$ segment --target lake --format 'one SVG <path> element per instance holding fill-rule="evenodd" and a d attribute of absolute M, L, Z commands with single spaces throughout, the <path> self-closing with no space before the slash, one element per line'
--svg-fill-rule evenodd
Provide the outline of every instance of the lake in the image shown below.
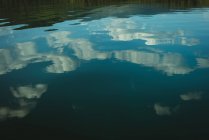
<path fill-rule="evenodd" d="M 66 138 L 80 140 L 142 140 L 167 139 L 192 140 L 209 140 L 209 130 L 209 0 L 203 0 L 82 0 L 0 0 L 0 136 L 4 139 L 10 138 L 15 139 L 26 139 L 30 138 L 43 139 L 53 138 L 62 139 Z"/>

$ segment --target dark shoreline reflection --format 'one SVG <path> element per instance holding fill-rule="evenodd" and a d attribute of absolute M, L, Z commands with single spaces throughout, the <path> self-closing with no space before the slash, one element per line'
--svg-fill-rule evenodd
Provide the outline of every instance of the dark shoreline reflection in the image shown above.
<path fill-rule="evenodd" d="M 72 19 L 79 19 L 86 20 L 85 17 L 88 17 L 88 20 L 91 20 L 103 18 L 111 16 L 121 17 L 125 17 L 133 15 L 152 15 L 164 13 L 173 12 L 180 10 L 187 11 L 192 8 L 200 8 L 209 6 L 209 2 L 206 0 L 172 0 L 174 1 L 166 0 L 163 1 L 159 0 L 93 0 L 95 1 L 87 0 L 27 0 L 0 0 L 0 19 L 4 19 L 0 22 L 0 26 L 22 25 L 21 24 L 25 25 L 16 29 L 21 29 L 32 28 L 37 27 L 50 26 L 56 23 Z"/>

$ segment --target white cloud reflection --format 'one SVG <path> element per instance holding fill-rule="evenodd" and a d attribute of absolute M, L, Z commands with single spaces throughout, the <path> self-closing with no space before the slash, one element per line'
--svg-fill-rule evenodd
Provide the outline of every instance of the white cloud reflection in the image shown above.
<path fill-rule="evenodd" d="M 81 39 L 74 39 L 70 38 L 70 32 L 65 31 L 61 31 L 57 33 L 51 33 L 47 39 L 50 47 L 58 49 L 65 49 L 62 47 L 68 46 L 69 49 L 73 50 L 74 54 L 78 59 L 83 60 L 90 60 L 95 59 L 102 60 L 107 59 L 111 57 L 113 57 L 119 60 L 127 61 L 133 63 L 155 68 L 157 70 L 165 72 L 167 75 L 182 74 L 186 74 L 196 69 L 196 68 L 191 67 L 186 63 L 185 59 L 181 54 L 175 53 L 171 53 L 167 52 L 167 53 L 157 49 L 148 49 L 148 51 L 134 50 L 117 50 L 101 51 L 97 50 L 94 48 L 94 44 L 92 43 L 88 40 L 80 38 Z M 127 24 L 123 25 L 122 27 L 127 25 L 128 30 L 129 29 L 133 29 L 135 24 L 128 21 L 127 20 Z M 139 34 L 137 35 L 146 37 L 153 36 L 150 34 Z M 180 31 L 176 34 L 184 36 L 184 33 Z M 116 32 L 118 31 L 114 31 L 112 32 Z M 118 29 L 121 30 L 123 29 Z"/>
<path fill-rule="evenodd" d="M 53 73 L 62 73 L 71 71 L 75 70 L 77 66 L 76 62 L 75 62 L 70 58 L 66 56 L 49 55 L 48 55 L 46 56 L 47 60 L 53 61 L 52 62 L 53 64 L 49 66 L 47 66 L 46 70 L 48 71 L 46 72 Z"/>
<path fill-rule="evenodd" d="M 27 66 L 28 64 L 38 62 L 42 62 L 51 61 L 52 63 L 51 65 L 46 68 L 46 71 L 50 73 L 62 73 L 71 71 L 75 70 L 77 66 L 75 62 L 69 57 L 64 55 L 56 54 L 50 53 L 52 54 L 47 53 L 43 53 L 37 52 L 37 47 L 35 43 L 33 42 L 25 42 L 23 43 L 17 43 L 14 49 L 0 49 L 0 75 L 2 75 L 12 71 L 15 70 L 21 69 Z"/>
<path fill-rule="evenodd" d="M 54 61 L 47 58 L 49 54 L 42 54 L 37 52 L 37 47 L 35 43 L 33 42 L 25 42 L 21 43 L 17 43 L 15 47 L 11 49 L 0 49 L 0 75 L 5 74 L 14 70 L 16 70 L 21 69 L 25 67 L 29 64 L 31 63 L 49 61 Z M 50 58 L 52 58 L 51 56 Z"/>
<path fill-rule="evenodd" d="M 31 42 L 24 42 L 22 43 L 17 43 L 16 46 L 16 52 L 21 58 L 22 59 L 30 59 L 31 56 L 32 58 L 37 55 L 36 47 L 35 43 Z"/>
<path fill-rule="evenodd" d="M 69 38 L 69 36 L 71 33 L 67 31 L 62 31 L 58 32 L 54 32 L 49 34 L 46 38 L 47 41 L 49 46 L 55 48 L 56 50 L 57 48 L 59 52 L 62 53 L 65 46 L 69 44 L 72 40 Z"/>
<path fill-rule="evenodd" d="M 172 52 L 166 52 L 162 50 L 158 49 L 153 49 L 149 47 L 145 50 L 114 50 L 114 48 L 111 50 L 105 50 L 101 51 L 94 47 L 97 46 L 88 40 L 83 38 L 71 38 L 71 32 L 67 31 L 57 31 L 55 32 L 51 32 L 44 37 L 48 44 L 50 51 L 46 52 L 39 52 L 37 49 L 37 44 L 34 42 L 29 42 L 17 43 L 14 49 L 0 49 L 0 75 L 4 74 L 13 70 L 17 70 L 25 67 L 30 63 L 51 61 L 52 64 L 46 67 L 46 72 L 53 73 L 60 73 L 69 72 L 75 70 L 78 66 L 79 60 L 84 60 L 88 61 L 93 59 L 102 60 L 112 58 L 116 58 L 117 60 L 121 60 L 153 68 L 157 70 L 162 71 L 168 75 L 183 74 L 187 74 L 193 71 L 198 68 L 209 68 L 209 61 L 204 58 L 196 58 L 196 66 L 192 66 L 188 65 L 186 59 L 183 54 Z M 107 34 L 112 37 L 112 40 L 125 41 L 130 41 L 136 39 L 144 40 L 146 45 L 171 44 L 179 44 L 183 45 L 192 46 L 198 44 L 198 40 L 194 38 L 187 37 L 186 33 L 182 30 L 170 31 L 164 31 L 163 29 L 157 30 L 153 30 L 151 26 L 144 23 L 140 25 L 135 18 L 129 17 L 131 18 L 120 18 L 110 18 L 104 19 L 97 21 L 92 21 L 85 25 L 92 33 L 99 30 L 98 28 L 108 31 Z M 72 50 L 74 56 L 77 58 L 75 59 L 65 54 L 65 49 Z M 102 25 L 102 27 L 97 26 L 97 24 Z"/>
<path fill-rule="evenodd" d="M 30 85 L 26 86 L 23 86 L 19 87 L 15 89 L 16 88 L 11 87 L 10 89 L 12 93 L 15 98 L 22 98 L 31 99 L 40 98 L 43 93 L 46 92 L 47 88 L 47 86 L 43 84 L 38 84 L 34 86 Z"/>
<path fill-rule="evenodd" d="M 177 29 L 176 31 L 168 31 L 160 29 L 152 29 L 157 27 L 149 25 L 141 24 L 143 25 L 137 24 L 137 22 L 132 18 L 125 18 L 121 19 L 117 18 L 119 19 L 114 19 L 110 20 L 107 24 L 105 28 L 109 33 L 109 37 L 110 35 L 112 38 L 112 40 L 119 41 L 124 41 L 141 40 L 145 41 L 145 44 L 148 45 L 172 44 L 178 44 L 188 46 L 193 46 L 199 44 L 199 40 L 196 38 L 188 37 L 184 34 L 186 34 L 184 30 Z"/>
<path fill-rule="evenodd" d="M 0 37 L 9 35 L 13 34 L 13 31 L 11 27 L 0 27 Z"/>
<path fill-rule="evenodd" d="M 14 108 L 6 106 L 0 107 L 0 120 L 4 120 L 10 118 L 22 118 L 26 116 L 36 105 L 37 101 L 37 99 L 41 98 L 42 94 L 47 91 L 47 85 L 45 84 L 38 84 L 33 86 L 32 85 L 22 86 L 16 88 L 12 87 L 10 87 L 10 89 L 15 100 L 16 102 L 17 100 L 17 106 Z"/>
<path fill-rule="evenodd" d="M 26 116 L 29 112 L 28 108 L 13 109 L 6 107 L 0 107 L 0 121 L 4 120 L 8 118 L 14 118 L 14 117 L 18 118 L 22 118 Z"/>
<path fill-rule="evenodd" d="M 8 50 L 10 49 L 0 49 L 0 75 L 4 74 L 13 70 L 17 70 L 25 67 L 30 61 L 31 60 L 35 58 L 40 57 L 36 54 L 35 45 L 33 42 L 26 42 L 24 43 L 17 43 L 17 44 L 14 49 Z"/>
<path fill-rule="evenodd" d="M 50 35 L 46 37 L 47 39 L 48 45 L 53 48 L 57 49 L 57 51 L 62 53 L 64 49 L 67 45 L 68 49 L 70 49 L 74 51 L 74 55 L 80 59 L 84 60 L 101 59 L 99 60 L 107 59 L 109 56 L 108 52 L 104 52 L 104 53 L 97 51 L 94 48 L 93 50 L 93 45 L 89 40 L 81 38 L 76 39 L 70 38 L 70 35 L 71 33 L 67 31 L 59 31 L 61 32 L 56 32 L 49 34 Z"/>
<path fill-rule="evenodd" d="M 209 59 L 203 58 L 197 58 L 196 60 L 199 68 L 209 68 Z"/>
<path fill-rule="evenodd" d="M 196 100 L 200 100 L 202 97 L 202 92 L 188 92 L 190 93 L 180 95 L 180 98 L 185 101 Z"/>
<path fill-rule="evenodd" d="M 154 107 L 154 109 L 157 115 L 162 116 L 167 115 L 171 115 L 171 111 L 170 107 L 166 106 L 163 106 L 159 104 L 155 104 Z"/>
<path fill-rule="evenodd" d="M 115 58 L 119 59 L 120 60 L 124 60 L 132 63 L 139 64 L 149 67 L 152 67 L 156 69 L 157 70 L 163 71 L 168 74 L 166 75 L 181 74 L 186 74 L 192 71 L 193 69 L 185 65 L 184 59 L 180 54 L 174 53 L 170 53 L 154 52 L 136 51 L 122 51 L 120 52 L 115 52 Z"/>
<path fill-rule="evenodd" d="M 94 49 L 93 50 L 93 46 L 92 43 L 87 40 L 83 39 L 78 39 L 74 40 L 70 45 L 69 43 L 69 48 L 73 50 L 74 51 L 74 55 L 78 57 L 80 59 L 84 60 L 88 60 L 95 59 L 102 60 L 106 59 L 110 57 L 109 52 L 101 52 Z"/>

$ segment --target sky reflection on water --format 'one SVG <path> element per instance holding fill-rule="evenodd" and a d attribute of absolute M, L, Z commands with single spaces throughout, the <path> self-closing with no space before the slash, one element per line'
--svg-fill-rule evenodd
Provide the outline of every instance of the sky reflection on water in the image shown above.
<path fill-rule="evenodd" d="M 34 21 L 20 20 L 14 25 L 12 21 L 14 17 L 0 17 L 0 84 L 0 124 L 6 124 L 12 121 L 20 120 L 27 124 L 35 124 L 44 127 L 56 127 L 76 135 L 89 136 L 98 136 L 104 138 L 110 136 L 146 136 L 150 133 L 161 137 L 166 130 L 166 135 L 191 137 L 196 130 L 198 138 L 205 137 L 209 128 L 208 88 L 209 76 L 209 43 L 207 39 L 209 35 L 209 8 L 186 9 L 182 10 L 158 7 L 153 5 L 121 4 L 88 9 L 70 20 L 68 18 L 56 21 L 51 25 L 46 26 L 40 22 Z M 148 10 L 153 7 L 157 8 L 152 11 Z M 163 132 L 157 132 L 158 128 Z"/>

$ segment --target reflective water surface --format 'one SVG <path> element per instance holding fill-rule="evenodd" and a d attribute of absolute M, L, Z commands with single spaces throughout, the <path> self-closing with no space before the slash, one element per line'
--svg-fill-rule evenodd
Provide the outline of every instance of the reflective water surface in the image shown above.
<path fill-rule="evenodd" d="M 203 140 L 209 138 L 209 40 L 209 2 L 205 0 L 167 0 L 163 1 L 157 0 L 96 0 L 92 1 L 84 0 L 10 0 L 6 1 L 0 0 L 0 133 L 2 137 L 13 138 L 28 138 L 28 136 L 38 138 L 54 138 L 91 139 L 111 140 L 130 139 L 166 139 Z"/>

